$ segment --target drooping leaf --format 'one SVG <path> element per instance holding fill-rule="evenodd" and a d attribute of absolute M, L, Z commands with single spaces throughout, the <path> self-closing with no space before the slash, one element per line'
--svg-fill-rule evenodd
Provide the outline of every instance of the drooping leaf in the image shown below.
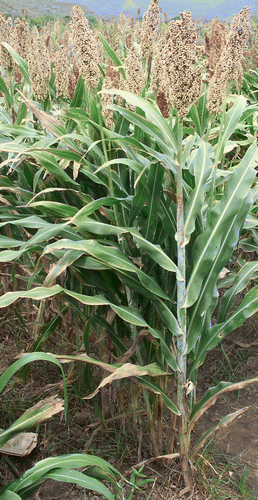
<path fill-rule="evenodd" d="M 54 415 L 64 410 L 63 404 L 63 400 L 59 398 L 53 397 L 49 397 L 42 401 L 41 401 L 29 409 L 20 417 L 7 429 L 0 432 L 0 447 L 2 446 L 11 438 L 16 434 L 23 432 L 32 427 L 50 418 Z"/>

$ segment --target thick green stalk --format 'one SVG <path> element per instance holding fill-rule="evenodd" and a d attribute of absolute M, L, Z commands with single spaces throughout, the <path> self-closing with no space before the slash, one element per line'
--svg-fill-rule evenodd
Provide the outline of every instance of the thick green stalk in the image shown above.
<path fill-rule="evenodd" d="M 184 306 L 186 292 L 185 259 L 184 224 L 183 178 L 182 173 L 182 150 L 183 128 L 182 118 L 178 121 L 178 143 L 177 168 L 176 187 L 177 185 L 177 237 L 178 268 L 179 274 L 177 277 L 177 315 L 178 321 L 181 331 L 181 335 L 177 337 L 177 362 L 179 370 L 177 373 L 177 404 L 181 414 L 179 418 L 179 423 L 178 428 L 179 434 L 180 452 L 182 463 L 182 470 L 184 477 L 186 487 L 191 487 L 191 481 L 188 456 L 189 452 L 189 438 L 187 429 L 188 425 L 186 411 L 185 390 L 185 386 L 187 379 L 187 339 L 186 335 L 187 331 L 187 320 L 186 309 Z"/>

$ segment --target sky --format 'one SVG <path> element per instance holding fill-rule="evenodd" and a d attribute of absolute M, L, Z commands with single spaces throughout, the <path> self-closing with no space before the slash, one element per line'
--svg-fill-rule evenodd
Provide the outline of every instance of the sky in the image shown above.
<path fill-rule="evenodd" d="M 221 20 L 229 20 L 241 10 L 245 6 L 251 7 L 250 8 L 251 15 L 258 15 L 258 1 L 238 0 L 182 0 L 178 1 L 166 0 L 159 0 L 159 4 L 162 9 L 162 13 L 161 14 L 165 12 L 169 19 L 178 15 L 185 10 L 189 10 L 192 14 L 192 18 L 209 20 L 217 17 Z M 63 1 L 79 5 L 85 5 L 88 7 L 100 16 L 119 16 L 121 11 L 128 15 L 136 15 L 137 8 L 141 9 L 140 14 L 142 15 L 147 9 L 151 0 L 111 0 L 110 2 L 106 0 L 61 0 Z"/>

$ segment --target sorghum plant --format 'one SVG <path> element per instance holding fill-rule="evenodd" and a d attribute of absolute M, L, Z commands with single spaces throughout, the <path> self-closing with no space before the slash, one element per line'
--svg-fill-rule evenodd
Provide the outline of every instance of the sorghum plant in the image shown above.
<path fill-rule="evenodd" d="M 42 119 L 55 138 L 43 138 L 46 151 L 42 152 L 42 135 L 28 151 L 27 145 L 7 142 L 1 145 L 2 151 L 18 154 L 25 159 L 36 158 L 42 169 L 70 187 L 60 193 L 58 184 L 54 196 L 45 186 L 29 199 L 28 190 L 20 193 L 26 200 L 26 210 L 34 210 L 32 221 L 26 212 L 24 221 L 21 203 L 14 204 L 19 216 L 14 212 L 12 219 L 4 218 L 3 227 L 8 224 L 27 228 L 25 244 L 4 234 L 3 246 L 10 244 L 19 250 L 7 249 L 0 253 L 0 262 L 7 262 L 33 255 L 35 250 L 52 261 L 52 267 L 45 272 L 43 285 L 23 291 L 6 293 L 0 299 L 0 307 L 7 306 L 18 298 L 45 299 L 58 294 L 81 314 L 77 301 L 86 308 L 94 307 L 87 320 L 101 324 L 113 342 L 112 363 L 91 358 L 88 352 L 81 356 L 66 356 L 67 360 L 96 364 L 110 373 L 87 399 L 114 380 L 130 378 L 142 387 L 154 455 L 162 454 L 161 426 L 157 426 L 159 435 L 155 436 L 154 412 L 146 390 L 157 395 L 159 412 L 164 404 L 173 415 L 167 439 L 170 457 L 181 457 L 183 473 L 187 489 L 192 487 L 191 461 L 204 443 L 218 428 L 241 414 L 244 409 L 227 416 L 200 439 L 195 447 L 191 450 L 191 433 L 200 417 L 223 393 L 241 388 L 258 378 L 237 383 L 223 382 L 209 389 L 200 400 L 196 401 L 196 386 L 198 382 L 198 370 L 204 361 L 207 351 L 220 343 L 225 336 L 258 310 L 258 285 L 252 287 L 235 310 L 231 310 L 235 295 L 244 289 L 257 271 L 258 263 L 247 263 L 230 276 L 230 293 L 225 292 L 216 317 L 214 312 L 218 302 L 218 290 L 222 280 L 221 273 L 229 263 L 249 216 L 255 195 L 254 183 L 257 163 L 257 143 L 252 140 L 240 162 L 229 170 L 219 168 L 219 162 L 232 145 L 230 138 L 249 111 L 245 97 L 235 95 L 232 107 L 222 113 L 219 138 L 211 119 L 207 131 L 207 121 L 221 99 L 215 88 L 217 62 L 209 96 L 211 105 L 207 110 L 205 94 L 201 96 L 201 73 L 195 29 L 190 13 L 185 12 L 179 21 L 170 23 L 165 45 L 163 74 L 167 88 L 167 98 L 174 116 L 168 123 L 154 104 L 143 98 L 121 89 L 103 89 L 102 93 L 120 96 L 137 109 L 133 112 L 116 104 L 109 105 L 119 118 L 113 131 L 105 128 L 97 111 L 94 119 L 83 109 L 74 108 L 63 112 L 63 120 L 71 119 L 76 125 L 76 134 L 67 137 L 65 127 L 44 114 Z M 238 48 L 237 53 L 240 59 L 243 41 L 247 41 L 247 9 L 233 23 L 227 40 L 229 72 L 225 70 L 227 77 L 241 75 L 241 69 L 231 50 L 234 43 Z M 89 125 L 99 133 L 97 141 L 86 135 Z M 184 122 L 190 116 L 196 129 L 189 134 Z M 80 77 L 73 102 L 78 102 L 83 85 Z M 168 382 L 175 388 L 176 396 L 170 398 L 167 389 Z M 118 67 L 120 62 L 103 42 Z M 29 284 L 34 284 L 38 273 L 36 268 Z M 69 162 L 65 169 L 61 168 L 63 159 Z M 179 448 L 174 438 L 176 430 L 179 438 Z M 75 277 L 73 282 L 68 280 L 69 272 Z M 209 144 L 210 135 L 218 139 Z M 31 183 L 35 186 L 41 173 Z M 129 349 L 124 339 L 132 341 Z M 111 309 L 113 321 L 108 322 Z"/>

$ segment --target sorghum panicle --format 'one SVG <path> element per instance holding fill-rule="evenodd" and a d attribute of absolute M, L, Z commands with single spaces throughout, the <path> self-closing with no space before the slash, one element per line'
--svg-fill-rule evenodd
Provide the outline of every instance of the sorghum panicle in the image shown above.
<path fill-rule="evenodd" d="M 128 19 L 121 11 L 119 18 L 116 29 L 116 32 L 114 40 L 114 48 L 115 52 L 119 55 L 119 43 L 121 40 L 123 44 L 125 41 L 132 32 L 132 29 L 130 19 Z"/>
<path fill-rule="evenodd" d="M 197 47 L 197 36 L 195 23 L 192 20 L 190 12 L 186 11 L 180 14 L 181 19 L 176 21 L 170 21 L 169 26 L 169 31 L 164 50 L 164 84 L 168 91 L 169 102 L 173 107 L 177 109 L 179 117 L 186 116 L 192 103 L 200 97 L 201 85 L 201 73 L 206 62 L 202 62 L 197 67 L 196 64 L 202 52 L 202 47 Z"/>
<path fill-rule="evenodd" d="M 5 19 L 3 15 L 1 13 L 0 16 L 0 42 L 6 42 L 10 44 L 12 47 L 13 43 L 12 21 L 11 17 Z M 14 67 L 15 66 L 14 61 L 11 55 L 7 49 L 1 45 L 0 46 L 0 64 L 2 65 L 3 69 L 7 71 L 11 71 Z"/>
<path fill-rule="evenodd" d="M 24 18 L 21 21 L 18 17 L 15 21 L 13 32 L 13 47 L 18 54 L 27 62 L 28 46 L 29 48 L 30 42 L 30 32 L 28 24 Z"/>
<path fill-rule="evenodd" d="M 85 18 L 83 10 L 78 6 L 73 6 L 72 11 L 72 35 L 74 54 L 77 61 L 80 73 L 82 76 L 88 89 L 91 91 L 98 86 L 99 79 L 101 75 L 98 65 L 98 63 L 102 62 L 103 53 L 101 49 L 101 44 L 97 41 L 95 36 L 91 30 L 87 19 Z"/>
<path fill-rule="evenodd" d="M 142 62 L 142 57 L 141 50 L 138 52 L 133 42 L 129 50 L 128 54 L 125 60 L 124 67 L 125 68 L 126 80 L 122 82 L 123 86 L 123 89 L 140 96 L 146 82 L 146 77 L 143 73 Z M 132 110 L 135 110 L 135 106 L 129 105 L 127 102 L 125 106 Z"/>
<path fill-rule="evenodd" d="M 106 70 L 105 78 L 104 78 L 102 86 L 102 90 L 114 88 L 120 89 L 120 77 L 121 77 L 120 73 L 114 65 L 112 60 L 108 57 L 108 64 Z M 102 106 L 102 115 L 105 121 L 106 127 L 111 128 L 113 121 L 113 110 L 107 108 L 109 104 L 113 104 L 113 100 L 114 96 L 110 94 L 102 94 L 101 100 Z"/>
<path fill-rule="evenodd" d="M 212 20 L 210 36 L 209 38 L 206 32 L 205 35 L 205 54 L 207 58 L 209 65 L 209 74 L 208 78 L 211 78 L 213 75 L 218 61 L 222 53 L 224 47 L 226 43 L 226 36 L 227 30 L 225 24 L 222 22 L 218 21 L 217 17 Z"/>
<path fill-rule="evenodd" d="M 55 54 L 54 70 L 55 76 L 56 98 L 62 97 L 66 97 L 68 94 L 68 88 L 69 82 L 68 75 L 69 71 L 68 56 L 68 49 L 66 45 L 62 46 L 59 46 L 59 50 Z"/>
<path fill-rule="evenodd" d="M 143 16 L 142 26 L 140 34 L 140 44 L 144 60 L 147 59 L 152 55 L 153 51 L 154 44 L 157 37 L 159 28 L 160 20 L 159 16 L 162 9 L 158 4 L 158 0 L 152 0 L 146 12 Z"/>
<path fill-rule="evenodd" d="M 210 82 L 207 94 L 207 108 L 212 113 L 216 113 L 221 111 L 220 106 L 226 97 L 227 91 L 227 86 L 228 82 L 235 81 L 241 88 L 243 76 L 243 66 L 242 66 L 244 58 L 243 53 L 251 35 L 250 14 L 250 10 L 248 7 L 244 7 L 233 19 L 229 33 L 226 40 L 226 44 L 219 60 L 216 65 L 215 72 Z"/>
<path fill-rule="evenodd" d="M 47 82 L 49 81 L 51 74 L 51 63 L 49 53 L 45 43 L 43 39 L 37 34 L 32 41 L 28 53 L 28 69 L 31 81 L 33 94 L 36 100 L 45 100 L 48 94 L 48 89 Z"/>

